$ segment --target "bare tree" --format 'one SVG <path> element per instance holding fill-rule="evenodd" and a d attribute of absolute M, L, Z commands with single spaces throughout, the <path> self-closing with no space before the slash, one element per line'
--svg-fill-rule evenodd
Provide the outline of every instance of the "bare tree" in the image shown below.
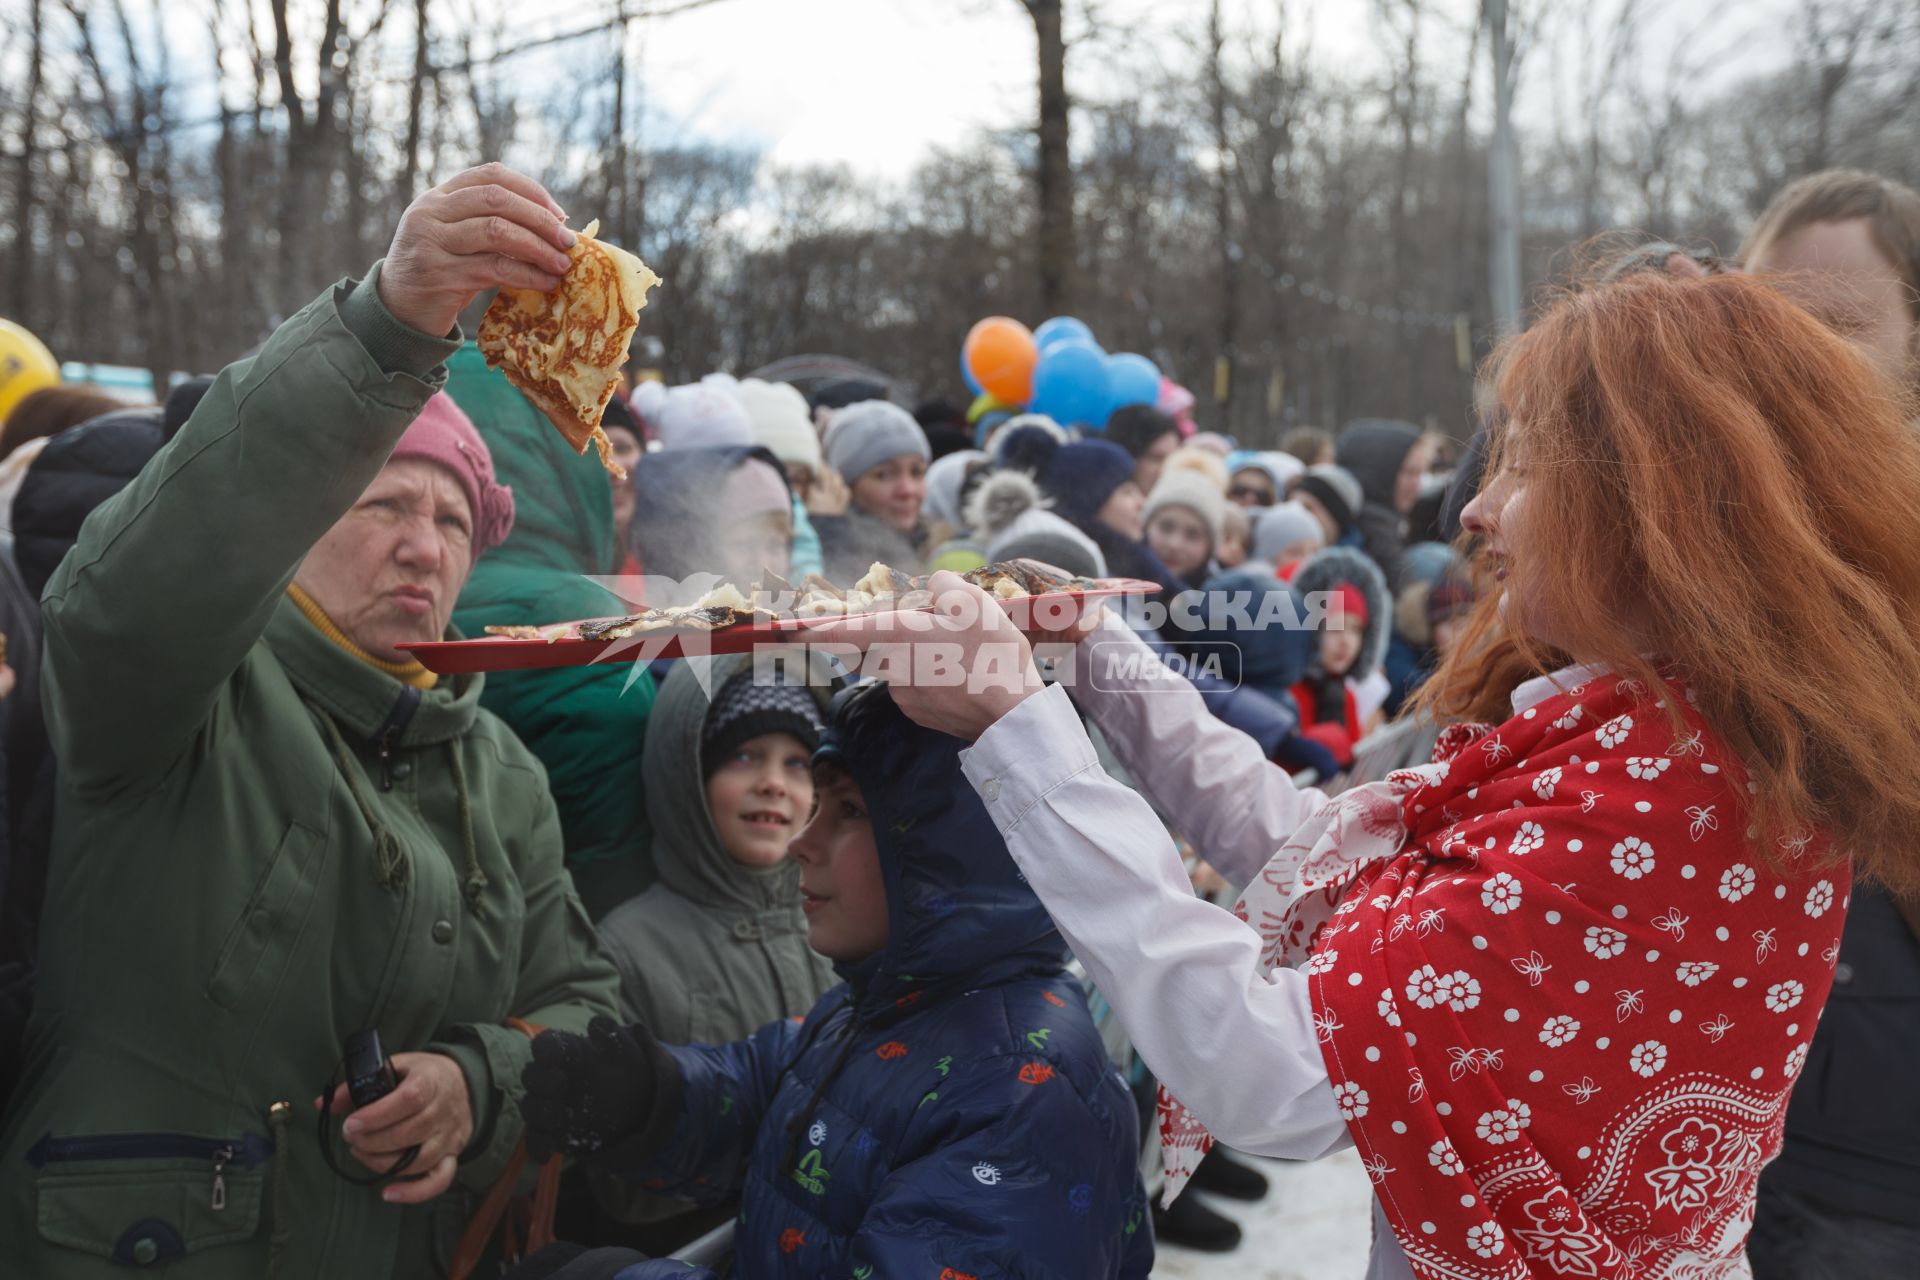
<path fill-rule="evenodd" d="M 1065 75 L 1067 45 L 1064 27 L 1064 0 L 1021 0 L 1035 25 L 1038 58 L 1037 191 L 1040 219 L 1038 238 L 1038 269 L 1043 309 L 1056 314 L 1068 310 L 1075 256 L 1072 166 L 1070 148 L 1070 106 Z"/>

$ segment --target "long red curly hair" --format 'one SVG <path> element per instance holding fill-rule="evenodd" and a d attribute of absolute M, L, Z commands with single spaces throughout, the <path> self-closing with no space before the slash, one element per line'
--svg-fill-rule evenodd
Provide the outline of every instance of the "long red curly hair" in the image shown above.
<path fill-rule="evenodd" d="M 1512 714 L 1505 697 L 1520 678 L 1574 661 L 1599 662 L 1656 690 L 1662 667 L 1684 673 L 1700 713 L 1749 773 L 1751 837 L 1771 862 L 1802 833 L 1829 837 L 1829 855 L 1898 888 L 1920 887 L 1920 436 L 1902 420 L 1900 395 L 1848 344 L 1761 280 L 1736 274 L 1691 280 L 1646 272 L 1563 297 L 1530 329 L 1506 342 L 1489 366 L 1506 425 L 1495 436 L 1486 474 L 1491 480 L 1518 446 L 1525 451 L 1525 541 L 1508 544 L 1507 592 L 1552 623 L 1559 650 L 1526 633 L 1490 589 L 1419 698 L 1441 715 L 1499 722 Z"/>

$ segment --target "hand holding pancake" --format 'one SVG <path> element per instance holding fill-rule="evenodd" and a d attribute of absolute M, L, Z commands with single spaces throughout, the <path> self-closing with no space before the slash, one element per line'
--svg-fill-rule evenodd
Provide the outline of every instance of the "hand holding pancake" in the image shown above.
<path fill-rule="evenodd" d="M 556 287 L 572 262 L 567 252 L 577 236 L 564 226 L 564 213 L 540 184 L 495 162 L 465 171 L 418 197 L 402 216 L 380 273 L 380 299 L 398 320 L 422 332 L 438 335 L 451 331 L 461 310 L 481 291 L 501 286 L 547 291 Z"/>

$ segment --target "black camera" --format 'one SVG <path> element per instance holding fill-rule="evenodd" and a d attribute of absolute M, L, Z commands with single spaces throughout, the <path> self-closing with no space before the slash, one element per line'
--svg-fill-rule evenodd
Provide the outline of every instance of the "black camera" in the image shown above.
<path fill-rule="evenodd" d="M 399 1075 L 386 1055 L 377 1030 L 368 1029 L 348 1035 L 342 1046 L 342 1064 L 349 1095 L 356 1109 L 369 1106 L 392 1092 L 399 1085 Z M 332 1116 L 333 1079 L 329 1080 L 321 1096 L 318 1135 L 323 1160 L 336 1175 L 355 1185 L 377 1186 L 395 1178 L 408 1168 L 420 1151 L 417 1145 L 410 1147 L 387 1169 L 371 1176 L 364 1176 L 342 1168 L 335 1158 Z"/>
<path fill-rule="evenodd" d="M 343 1059 L 349 1095 L 356 1107 L 368 1106 L 390 1093 L 398 1084 L 399 1078 L 386 1056 L 377 1030 L 369 1029 L 348 1036 L 343 1045 Z"/>

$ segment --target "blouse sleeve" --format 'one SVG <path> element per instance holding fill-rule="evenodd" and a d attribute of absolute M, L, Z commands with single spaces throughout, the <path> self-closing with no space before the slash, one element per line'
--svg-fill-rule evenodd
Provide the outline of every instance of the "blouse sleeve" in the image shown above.
<path fill-rule="evenodd" d="M 1316 1039 L 1305 975 L 1285 967 L 1262 973 L 1260 936 L 1233 915 L 1192 895 L 1171 839 L 1143 798 L 1105 775 L 1063 689 L 1056 685 L 1024 701 L 961 755 L 964 772 L 985 802 L 1019 867 L 1100 989 L 1115 1008 L 1146 1065 L 1217 1139 L 1246 1152 L 1313 1160 L 1350 1144 Z M 1168 742 L 1157 763 L 1186 756 L 1184 743 Z"/>
<path fill-rule="evenodd" d="M 1109 614 L 1106 623 L 1074 648 L 1070 684 L 1073 700 L 1100 728 L 1135 785 L 1209 864 L 1236 887 L 1249 883 L 1326 798 L 1320 790 L 1295 788 L 1286 770 L 1268 760 L 1252 737 L 1214 718 L 1193 686 L 1165 665 L 1122 621 Z"/>

